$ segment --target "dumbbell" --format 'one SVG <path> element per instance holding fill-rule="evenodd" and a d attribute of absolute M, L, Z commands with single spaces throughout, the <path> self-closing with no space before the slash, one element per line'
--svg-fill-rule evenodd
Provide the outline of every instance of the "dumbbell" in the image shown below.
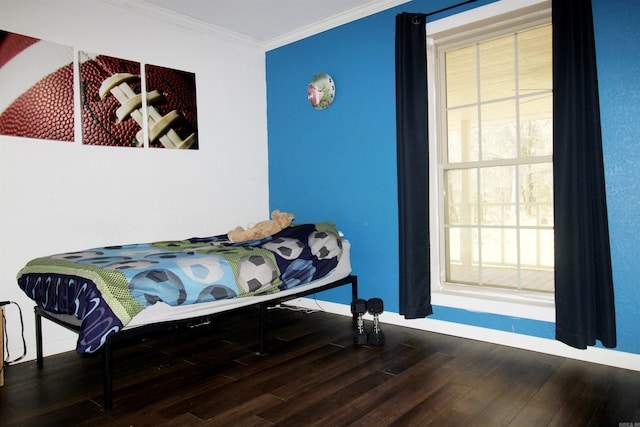
<path fill-rule="evenodd" d="M 379 319 L 379 315 L 384 311 L 383 303 L 382 299 L 378 298 L 372 298 L 367 301 L 367 311 L 373 315 L 373 328 L 372 332 L 368 334 L 367 339 L 367 344 L 374 346 L 380 346 L 384 345 L 385 341 L 385 337 L 383 332 L 380 328 Z"/>
<path fill-rule="evenodd" d="M 353 339 L 355 345 L 367 345 L 367 334 L 365 333 L 363 317 L 367 310 L 367 302 L 362 299 L 354 299 L 351 304 L 351 311 L 354 316 L 356 320 L 356 326 Z"/>

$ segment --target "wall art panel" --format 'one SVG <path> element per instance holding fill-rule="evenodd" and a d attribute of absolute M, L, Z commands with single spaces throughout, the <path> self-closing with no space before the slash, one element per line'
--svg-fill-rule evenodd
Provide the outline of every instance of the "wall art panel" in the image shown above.
<path fill-rule="evenodd" d="M 159 147 L 189 149 L 198 149 L 197 132 L 197 120 L 195 74 L 173 69 L 152 65 L 146 65 L 145 69 L 149 138 L 150 147 Z"/>
<path fill-rule="evenodd" d="M 80 51 L 79 56 L 82 139 L 83 144 L 128 147 L 144 147 L 142 100 L 142 84 L 140 74 L 140 62 L 94 54 Z"/>
<path fill-rule="evenodd" d="M 74 141 L 73 48 L 11 32 L 0 31 L 0 134 L 59 141 Z"/>

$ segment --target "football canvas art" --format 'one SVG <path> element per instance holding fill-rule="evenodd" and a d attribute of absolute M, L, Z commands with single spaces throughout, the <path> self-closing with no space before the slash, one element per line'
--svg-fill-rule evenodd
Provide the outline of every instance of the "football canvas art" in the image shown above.
<path fill-rule="evenodd" d="M 70 47 L 11 32 L 0 31 L 0 134 L 57 141 L 74 141 L 74 128 L 73 49 Z"/>
<path fill-rule="evenodd" d="M 80 73 L 82 116 L 82 132 L 83 144 L 131 147 L 141 147 L 146 146 L 160 148 L 198 149 L 195 74 L 153 65 L 145 65 L 143 74 L 140 62 L 80 51 L 79 65 Z"/>

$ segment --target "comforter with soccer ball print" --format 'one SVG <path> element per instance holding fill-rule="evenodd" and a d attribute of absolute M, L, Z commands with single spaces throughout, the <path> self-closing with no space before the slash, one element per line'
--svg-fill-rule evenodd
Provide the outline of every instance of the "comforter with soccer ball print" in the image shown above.
<path fill-rule="evenodd" d="M 233 243 L 224 235 L 183 240 L 103 247 L 33 259 L 17 275 L 19 287 L 43 309 L 53 313 L 73 315 L 82 321 L 76 349 L 78 353 L 94 353 L 105 343 L 107 337 L 125 327 L 135 315 L 145 308 L 159 301 L 175 306 L 272 293 L 302 285 L 324 277 L 335 268 L 342 254 L 342 242 L 333 222 L 291 226 L 274 235 L 261 240 Z"/>

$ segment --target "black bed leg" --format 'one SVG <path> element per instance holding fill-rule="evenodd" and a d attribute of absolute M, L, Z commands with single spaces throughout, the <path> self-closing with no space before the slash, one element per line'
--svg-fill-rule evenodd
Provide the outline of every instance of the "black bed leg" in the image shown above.
<path fill-rule="evenodd" d="M 352 276 L 352 282 L 351 280 L 352 286 L 352 298 L 353 300 L 358 299 L 358 291 L 357 280 L 357 276 Z"/>
<path fill-rule="evenodd" d="M 352 301 L 356 301 L 358 298 L 357 276 L 351 276 L 352 292 Z M 352 313 L 352 320 L 354 327 L 356 326 L 358 321 L 358 317 L 356 313 Z"/>
<path fill-rule="evenodd" d="M 103 376 L 103 394 L 104 402 L 103 407 L 106 412 L 110 412 L 112 409 L 112 393 L 113 377 L 112 354 L 112 344 L 110 336 L 106 341 L 104 347 L 103 360 L 104 364 L 103 369 L 104 369 Z"/>
<path fill-rule="evenodd" d="M 42 331 L 42 318 L 38 311 L 37 307 L 34 309 L 35 313 L 35 322 L 36 344 L 36 348 L 37 364 L 38 368 L 43 368 L 43 354 Z"/>
<path fill-rule="evenodd" d="M 266 354 L 267 329 L 267 323 L 268 319 L 267 318 L 268 308 L 267 304 L 260 304 L 260 321 L 259 332 L 260 334 L 259 353 L 261 356 Z"/>

